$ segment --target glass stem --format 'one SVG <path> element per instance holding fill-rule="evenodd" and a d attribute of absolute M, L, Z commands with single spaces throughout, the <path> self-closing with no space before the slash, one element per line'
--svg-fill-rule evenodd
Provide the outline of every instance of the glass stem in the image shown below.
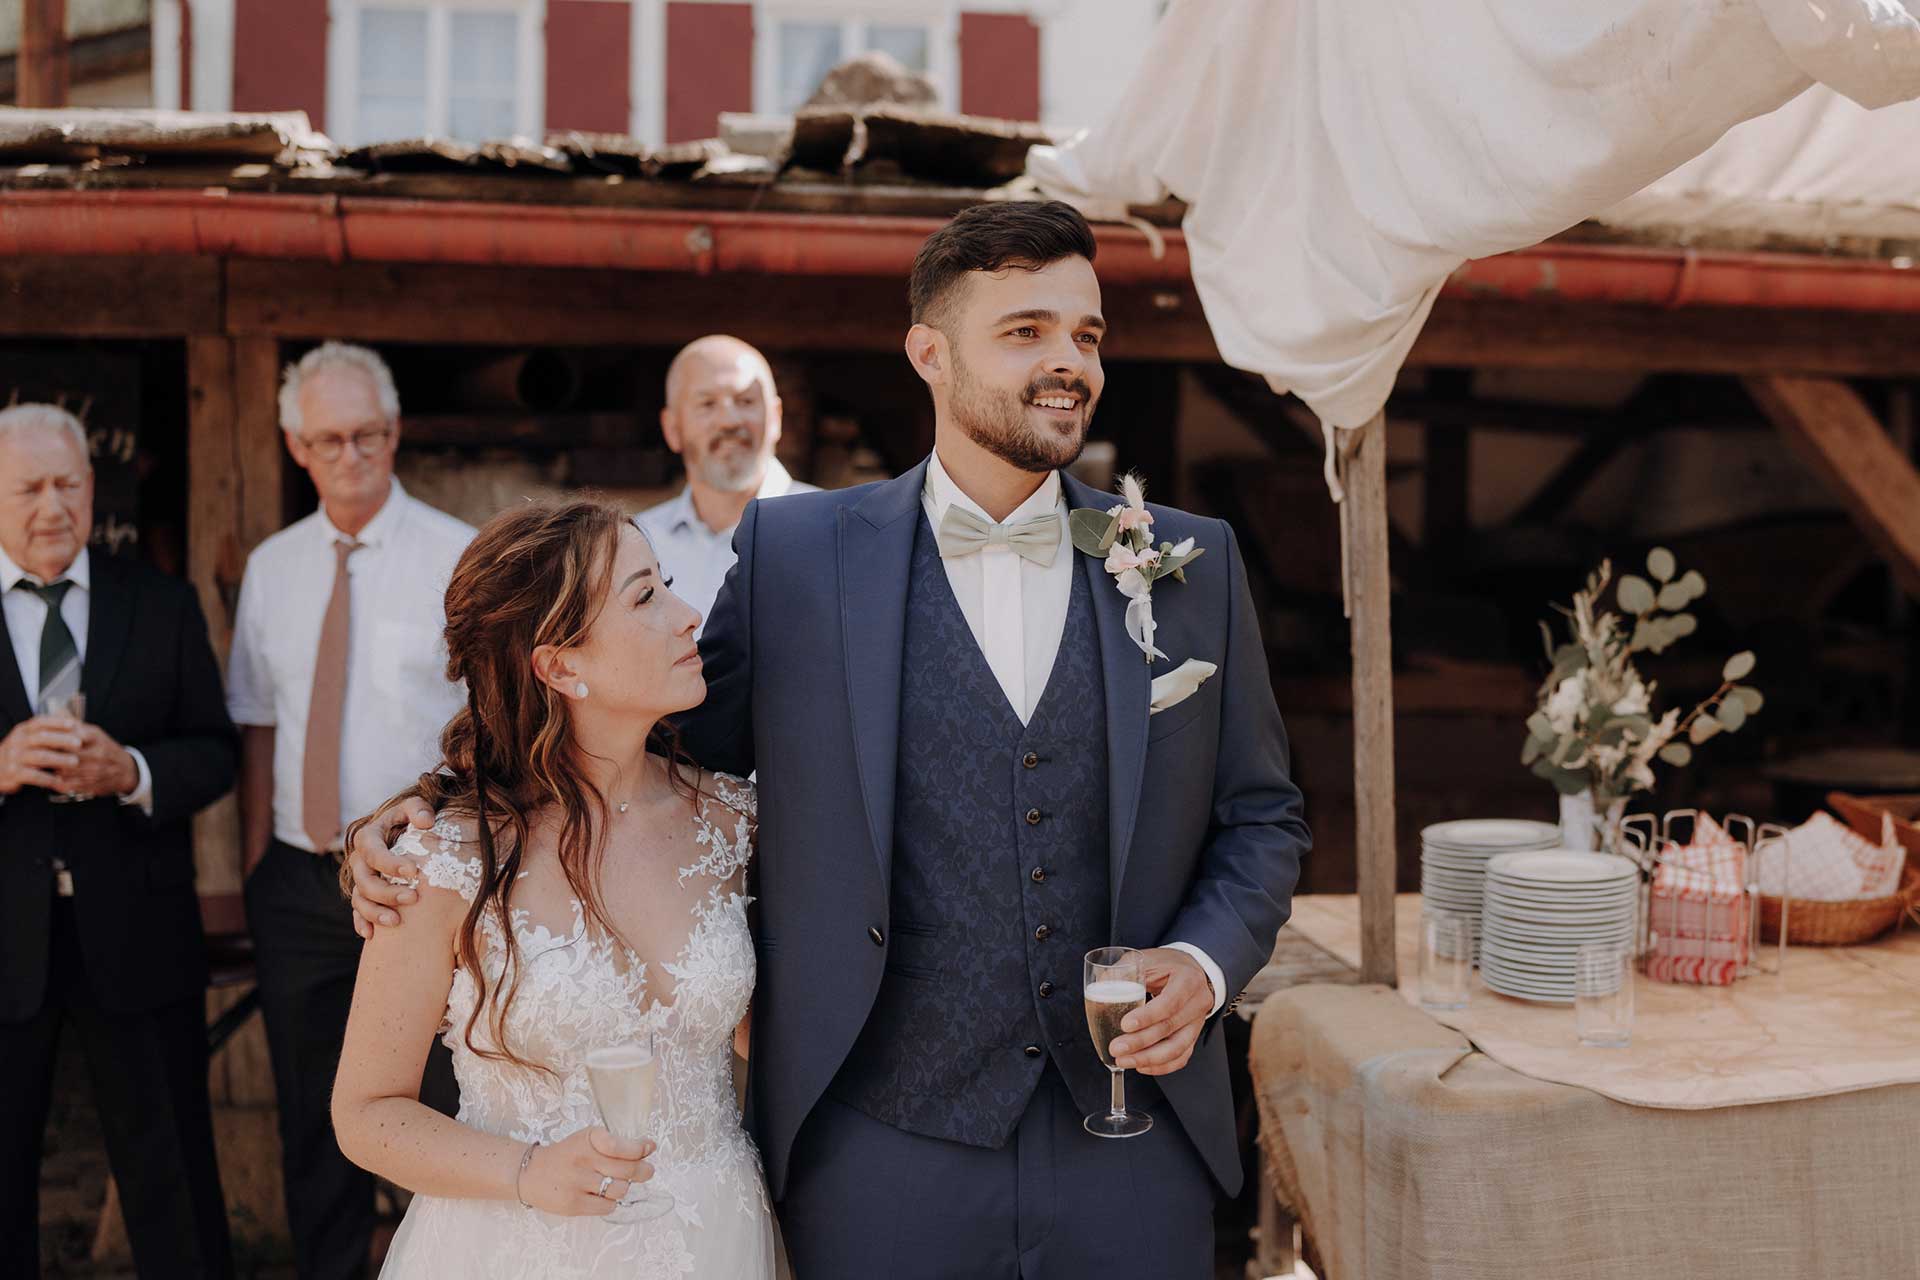
<path fill-rule="evenodd" d="M 1111 1093 L 1110 1114 L 1116 1118 L 1124 1116 L 1126 1112 L 1126 1106 L 1124 1088 L 1124 1069 L 1109 1068 L 1111 1080 Z"/>

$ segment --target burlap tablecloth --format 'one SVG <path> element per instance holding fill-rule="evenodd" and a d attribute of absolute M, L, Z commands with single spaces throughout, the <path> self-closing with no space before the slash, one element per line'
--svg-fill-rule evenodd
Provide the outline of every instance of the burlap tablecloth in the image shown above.
<path fill-rule="evenodd" d="M 1920 1085 L 1898 1085 L 1785 1102 L 1690 1110 L 1631 1107 L 1582 1088 L 1532 1079 L 1477 1053 L 1467 1039 L 1380 986 L 1305 986 L 1269 998 L 1254 1022 L 1252 1061 L 1269 1176 L 1317 1246 L 1329 1280 L 1620 1280 L 1733 1280 L 1920 1277 Z"/>
<path fill-rule="evenodd" d="M 1486 990 L 1476 973 L 1470 1003 L 1462 1010 L 1435 1012 L 1430 1017 L 1464 1034 L 1480 1052 L 1530 1077 L 1588 1088 L 1620 1101 L 1651 1107 L 1706 1108 L 1789 1100 L 1889 1085 L 1920 1083 L 1920 929 L 1912 928 L 1859 947 L 1790 947 L 1781 974 L 1757 974 L 1724 988 L 1636 980 L 1636 1016 L 1628 1048 L 1599 1050 L 1578 1046 L 1571 1006 L 1518 1001 Z M 1349 895 L 1312 895 L 1298 899 L 1289 928 L 1356 968 L 1359 964 L 1358 900 Z M 1409 893 L 1398 898 L 1396 918 L 1401 999 L 1417 1002 L 1420 896 Z"/>

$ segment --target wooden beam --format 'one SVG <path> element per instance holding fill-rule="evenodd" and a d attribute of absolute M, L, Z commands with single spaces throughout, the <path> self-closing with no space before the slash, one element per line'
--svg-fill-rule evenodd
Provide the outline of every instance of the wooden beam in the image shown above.
<path fill-rule="evenodd" d="M 1909 457 L 1899 449 L 1852 386 L 1834 379 L 1776 375 L 1747 379 L 1747 388 L 1761 409 L 1811 467 L 1827 483 L 1866 538 L 1886 560 L 1895 577 L 1910 595 L 1920 595 L 1920 476 Z"/>
<path fill-rule="evenodd" d="M 904 280 L 852 277 L 733 276 L 424 265 L 333 264 L 232 259 L 225 266 L 228 332 L 305 339 L 349 337 L 365 341 L 469 343 L 483 345 L 610 345 L 676 347 L 704 332 L 730 332 L 769 352 L 898 352 L 909 324 Z M 1114 333 L 1102 351 L 1110 359 L 1219 359 L 1195 296 L 1189 291 L 1108 289 L 1102 303 Z"/>
<path fill-rule="evenodd" d="M 58 108 L 67 106 L 70 91 L 68 44 L 66 29 L 66 0 L 23 0 L 19 53 L 16 76 L 16 106 L 37 108 Z"/>
<path fill-rule="evenodd" d="M 218 259 L 195 257 L 102 257 L 0 257 L 0 337 L 172 337 L 221 331 L 221 266 Z"/>
<path fill-rule="evenodd" d="M 1362 936 L 1361 981 L 1398 985 L 1395 933 L 1396 849 L 1393 701 L 1385 416 L 1377 415 L 1361 431 L 1340 431 L 1340 447 L 1349 453 L 1345 472 L 1346 493 L 1342 512 L 1351 618 L 1357 874 Z"/>
<path fill-rule="evenodd" d="M 1737 374 L 1797 373 L 1839 376 L 1920 377 L 1920 319 L 1910 315 L 1833 312 L 1583 305 L 1442 298 L 1408 357 L 1409 366 L 1515 367 Z"/>

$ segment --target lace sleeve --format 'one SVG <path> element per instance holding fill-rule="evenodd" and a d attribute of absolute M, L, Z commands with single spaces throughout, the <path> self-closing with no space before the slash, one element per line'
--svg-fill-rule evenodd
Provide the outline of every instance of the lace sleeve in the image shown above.
<path fill-rule="evenodd" d="M 409 826 L 391 846 L 394 853 L 408 858 L 417 868 L 416 884 L 421 882 L 457 893 L 469 903 L 478 895 L 482 876 L 482 865 L 479 858 L 467 852 L 471 846 L 467 829 L 455 819 L 437 816 L 433 829 L 425 832 Z"/>
<path fill-rule="evenodd" d="M 750 781 L 726 774 L 714 773 L 706 777 L 696 837 L 701 853 L 695 864 L 681 873 L 683 881 L 695 875 L 706 875 L 724 882 L 742 871 L 751 861 L 757 841 L 757 790 Z"/>

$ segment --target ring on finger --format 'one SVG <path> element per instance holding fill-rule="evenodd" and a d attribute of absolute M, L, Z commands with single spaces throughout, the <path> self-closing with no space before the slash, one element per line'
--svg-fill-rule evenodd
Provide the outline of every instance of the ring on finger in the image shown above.
<path fill-rule="evenodd" d="M 610 1175 L 603 1175 L 597 1188 L 592 1194 L 604 1199 L 608 1198 L 606 1193 L 615 1179 Z"/>

